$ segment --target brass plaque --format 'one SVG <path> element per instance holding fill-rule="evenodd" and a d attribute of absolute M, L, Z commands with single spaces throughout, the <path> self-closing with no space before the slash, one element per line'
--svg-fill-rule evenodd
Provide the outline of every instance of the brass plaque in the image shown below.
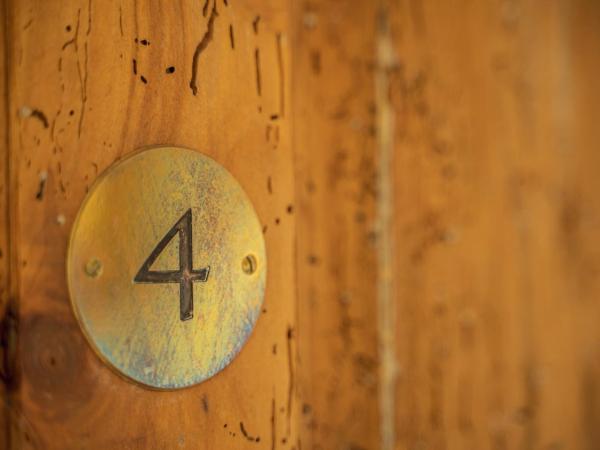
<path fill-rule="evenodd" d="M 266 279 L 266 253 L 260 222 L 246 194 L 231 174 L 213 160 L 195 151 L 172 147 L 157 147 L 139 152 L 117 163 L 101 175 L 86 197 L 73 227 L 68 253 L 67 274 L 72 306 L 86 337 L 101 358 L 126 377 L 153 388 L 172 389 L 193 385 L 214 375 L 230 363 L 247 340 L 261 311 Z"/>

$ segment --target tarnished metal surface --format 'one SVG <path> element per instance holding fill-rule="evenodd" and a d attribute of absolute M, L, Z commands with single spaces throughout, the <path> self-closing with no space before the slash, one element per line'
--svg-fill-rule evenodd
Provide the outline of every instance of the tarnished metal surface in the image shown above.
<path fill-rule="evenodd" d="M 192 150 L 170 147 L 157 147 L 137 153 L 111 167 L 93 187 L 85 200 L 73 227 L 68 254 L 67 273 L 72 305 L 83 331 L 100 357 L 120 373 L 147 386 L 162 389 L 180 388 L 198 383 L 212 376 L 229 364 L 249 337 L 261 310 L 266 280 L 266 254 L 261 227 L 251 203 L 236 180 L 221 166 L 211 159 Z"/>

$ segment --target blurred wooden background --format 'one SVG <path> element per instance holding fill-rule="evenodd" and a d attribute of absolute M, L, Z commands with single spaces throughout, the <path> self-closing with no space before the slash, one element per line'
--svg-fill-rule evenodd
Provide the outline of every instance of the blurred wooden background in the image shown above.
<path fill-rule="evenodd" d="M 600 88 L 600 2 L 593 0 L 334 1 L 218 0 L 195 1 L 3 0 L 0 85 L 3 147 L 0 168 L 0 282 L 2 305 L 2 393 L 0 449 L 80 449 L 499 450 L 599 450 L 600 442 Z M 265 311 L 244 351 L 222 374 L 194 388 L 173 393 L 151 392 L 118 378 L 99 361 L 87 345 L 70 310 L 63 273 L 69 227 L 90 183 L 109 165 L 137 147 L 165 143 L 191 147 L 210 155 L 231 171 L 248 192 L 264 224 L 270 263 Z M 199 58 L 194 55 L 211 28 Z"/>
<path fill-rule="evenodd" d="M 303 21 L 296 55 L 298 72 L 296 151 L 302 155 L 297 171 L 300 249 L 305 252 L 298 263 L 300 302 L 310 332 L 306 343 L 310 391 L 317 406 L 305 424 L 316 448 L 591 450 L 600 448 L 600 93 L 600 2 L 591 1 L 505 1 L 306 2 L 294 19 Z M 304 266 L 313 252 L 319 264 L 311 269 Z M 377 366 L 377 383 L 364 371 Z"/>

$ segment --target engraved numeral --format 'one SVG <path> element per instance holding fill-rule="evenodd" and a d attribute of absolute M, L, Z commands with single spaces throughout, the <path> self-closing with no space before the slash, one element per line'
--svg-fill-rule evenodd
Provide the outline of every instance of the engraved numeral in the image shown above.
<path fill-rule="evenodd" d="M 197 281 L 206 282 L 208 278 L 210 266 L 196 270 L 193 269 L 192 230 L 192 211 L 190 208 L 166 234 L 157 245 L 143 264 L 134 278 L 134 283 L 179 283 L 180 287 L 180 320 L 185 321 L 193 318 L 193 283 Z M 179 270 L 167 271 L 154 271 L 149 269 L 176 234 L 179 234 Z"/>

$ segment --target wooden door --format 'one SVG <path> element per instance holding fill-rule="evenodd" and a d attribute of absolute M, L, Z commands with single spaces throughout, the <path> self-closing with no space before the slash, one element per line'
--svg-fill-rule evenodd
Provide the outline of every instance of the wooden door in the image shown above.
<path fill-rule="evenodd" d="M 531 0 L 464 1 L 256 0 L 2 0 L 0 72 L 2 158 L 0 164 L 0 293 L 2 309 L 0 449 L 140 449 L 393 450 L 455 449 L 592 450 L 600 447 L 600 341 L 599 152 L 600 6 L 587 0 L 539 2 Z M 118 376 L 98 358 L 84 338 L 69 304 L 64 261 L 72 223 L 91 184 L 111 165 L 141 147 L 165 144 L 192 148 L 213 158 L 233 174 L 250 197 L 262 224 L 270 264 L 264 308 L 251 337 L 229 368 L 191 389 L 154 392 Z"/>

